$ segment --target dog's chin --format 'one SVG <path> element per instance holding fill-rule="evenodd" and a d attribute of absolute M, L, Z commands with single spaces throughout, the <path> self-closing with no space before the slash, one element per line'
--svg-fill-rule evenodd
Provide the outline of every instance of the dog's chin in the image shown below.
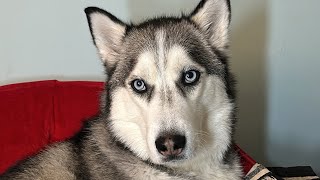
<path fill-rule="evenodd" d="M 174 164 L 183 162 L 183 161 L 187 160 L 186 156 L 184 155 L 180 155 L 178 156 L 173 156 L 165 157 L 161 158 L 161 161 L 166 164 L 166 163 L 170 164 L 170 163 Z"/>
<path fill-rule="evenodd" d="M 178 166 L 186 161 L 187 161 L 187 158 L 183 157 L 171 157 L 167 158 L 160 158 L 156 160 L 155 161 L 151 160 L 152 163 L 160 165 L 167 166 L 171 167 Z"/>
<path fill-rule="evenodd" d="M 152 158 L 150 158 L 151 162 L 155 164 L 167 166 L 179 166 L 179 165 L 184 163 L 189 160 L 190 157 L 185 153 L 181 154 L 177 156 L 171 156 L 165 157 L 158 153 Z"/>

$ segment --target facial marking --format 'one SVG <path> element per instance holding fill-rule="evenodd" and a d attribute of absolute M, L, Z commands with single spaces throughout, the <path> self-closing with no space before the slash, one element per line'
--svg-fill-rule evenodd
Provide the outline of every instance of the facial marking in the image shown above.
<path fill-rule="evenodd" d="M 161 96 L 163 100 L 167 100 L 170 101 L 171 97 L 171 91 L 169 86 L 168 85 L 167 80 L 168 80 L 166 72 L 167 64 L 167 52 L 168 50 L 166 44 L 166 33 L 165 31 L 160 29 L 161 30 L 156 31 L 155 35 L 156 43 L 157 51 L 156 49 L 157 55 L 157 59 L 155 59 L 156 61 L 158 73 L 158 77 L 159 91 L 161 92 Z"/>
<path fill-rule="evenodd" d="M 154 94 L 155 85 L 155 81 L 159 78 L 157 77 L 158 72 L 157 68 L 155 64 L 155 58 L 156 60 L 155 54 L 150 51 L 145 51 L 139 55 L 136 66 L 132 72 L 131 71 L 131 75 L 127 81 L 127 85 L 128 84 L 134 80 L 139 79 L 143 80 L 146 86 L 147 90 L 146 92 L 142 94 L 137 94 L 136 92 L 136 95 L 138 95 L 149 102 L 150 102 Z"/>
<path fill-rule="evenodd" d="M 195 69 L 201 72 L 205 72 L 205 69 L 199 65 L 199 64 L 192 60 L 190 56 L 188 55 L 187 50 L 183 47 L 179 45 L 175 44 L 172 48 L 171 47 L 168 53 L 168 69 L 172 72 L 168 73 L 173 75 L 172 79 L 175 79 L 175 85 L 177 89 L 177 90 L 182 96 L 187 97 L 189 91 L 193 89 L 193 87 L 187 87 L 181 83 L 181 78 L 184 72 L 188 70 Z"/>
<path fill-rule="evenodd" d="M 158 66 L 158 71 L 160 75 L 160 77 L 163 77 L 164 75 L 166 64 L 167 63 L 165 53 L 166 50 L 165 45 L 165 31 L 164 30 L 160 30 L 155 33 L 157 48 L 157 59 L 155 59 Z"/>

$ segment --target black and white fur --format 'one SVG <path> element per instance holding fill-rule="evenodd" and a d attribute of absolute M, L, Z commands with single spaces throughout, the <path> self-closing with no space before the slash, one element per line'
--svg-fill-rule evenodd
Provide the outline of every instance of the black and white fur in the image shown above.
<path fill-rule="evenodd" d="M 232 77 L 228 70 L 227 54 L 228 48 L 228 29 L 230 21 L 230 2 L 226 0 L 202 0 L 191 14 L 178 17 L 164 17 L 152 19 L 138 24 L 126 24 L 102 9 L 91 7 L 85 9 L 94 43 L 106 68 L 107 80 L 105 90 L 101 98 L 100 114 L 88 121 L 79 134 L 69 140 L 52 145 L 37 155 L 21 162 L 3 175 L 0 179 L 150 179 L 164 180 L 175 179 L 241 179 L 242 175 L 237 154 L 233 148 L 233 138 L 235 118 L 235 111 L 233 83 Z M 157 138 L 169 135 L 179 135 L 185 138 L 183 147 L 173 156 L 164 156 L 156 145 Z M 191 85 L 184 82 L 185 74 L 190 71 L 198 72 L 198 80 Z M 145 86 L 143 93 L 137 91 L 132 83 L 137 79 L 142 80 Z"/>

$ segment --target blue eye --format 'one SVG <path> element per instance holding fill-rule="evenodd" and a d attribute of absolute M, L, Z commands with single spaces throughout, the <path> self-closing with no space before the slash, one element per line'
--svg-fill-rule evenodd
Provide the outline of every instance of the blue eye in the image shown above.
<path fill-rule="evenodd" d="M 199 80 L 200 76 L 200 72 L 196 70 L 190 70 L 185 72 L 184 73 L 182 79 L 183 83 L 186 85 L 191 85 L 195 83 Z"/>
<path fill-rule="evenodd" d="M 136 79 L 132 81 L 131 86 L 133 89 L 134 90 L 138 93 L 142 93 L 146 92 L 147 88 L 146 89 L 146 85 L 144 81 L 140 79 Z"/>

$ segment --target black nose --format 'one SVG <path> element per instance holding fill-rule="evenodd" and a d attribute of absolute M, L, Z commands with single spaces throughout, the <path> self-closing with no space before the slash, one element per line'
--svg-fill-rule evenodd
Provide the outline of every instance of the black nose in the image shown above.
<path fill-rule="evenodd" d="M 158 137 L 155 142 L 156 147 L 159 153 L 166 157 L 178 156 L 183 150 L 185 146 L 186 142 L 186 137 L 181 135 L 174 135 L 168 134 L 170 135 L 166 135 Z"/>

